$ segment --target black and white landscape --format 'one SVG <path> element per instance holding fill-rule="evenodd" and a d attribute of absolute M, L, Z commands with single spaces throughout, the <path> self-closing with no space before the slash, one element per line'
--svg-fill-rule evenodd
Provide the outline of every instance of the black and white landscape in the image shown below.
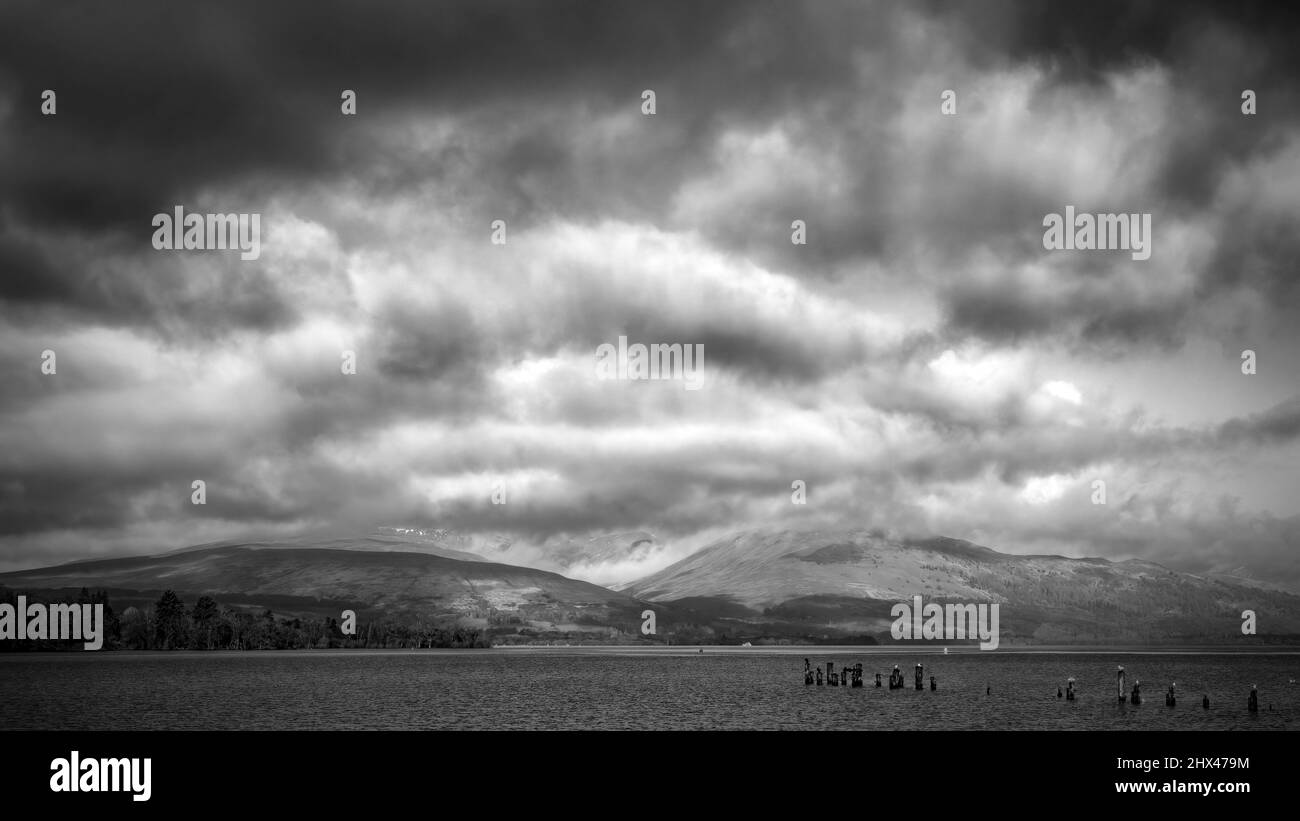
<path fill-rule="evenodd" d="M 105 603 L 105 650 L 458 650 L 457 666 L 539 645 L 682 653 L 726 645 L 764 651 L 773 700 L 807 694 L 790 648 L 836 647 L 965 655 L 951 684 L 992 696 L 981 658 L 1031 649 L 1252 653 L 1254 679 L 1205 659 L 1181 662 L 1243 716 L 1250 684 L 1259 682 L 1275 729 L 1300 714 L 1292 652 L 1300 629 L 1300 14 L 1259 3 L 801 2 L 234 2 L 205 6 L 148 1 L 125 4 L 5 2 L 0 19 L 0 603 Z M 1000 607 L 999 650 L 981 654 L 977 637 L 899 637 L 894 607 L 916 601 Z M 564 716 L 574 726 L 697 727 L 684 713 L 641 713 L 621 702 Z M 1090 666 L 1113 708 L 1113 657 L 1007 674 L 1053 687 Z M 69 720 L 50 688 L 40 706 L 5 705 L 0 729 Z M 499 727 L 546 727 L 547 703 L 600 704 L 557 685 Z M 0 626 L 0 651 L 65 648 L 14 623 Z M 285 727 L 309 726 L 279 702 L 266 713 Z M 686 705 L 704 717 L 730 715 L 721 703 Z"/>
<path fill-rule="evenodd" d="M 1271 586 L 1227 578 L 1180 573 L 1141 559 L 1121 562 L 1042 555 L 1010 555 L 952 539 L 896 541 L 865 532 L 752 531 L 722 539 L 670 567 L 615 590 L 533 568 L 510 565 L 427 541 L 380 534 L 366 539 L 315 542 L 294 541 L 205 545 L 156 555 L 80 562 L 0 575 L 0 585 L 57 599 L 82 587 L 109 591 L 111 606 L 148 611 L 166 588 L 191 603 L 206 595 L 227 609 L 227 621 L 200 630 L 197 622 L 166 643 L 119 625 L 118 646 L 129 648 L 257 649 L 358 646 L 401 648 L 440 646 L 437 629 L 456 624 L 479 645 L 595 644 L 667 646 L 687 644 L 890 644 L 893 604 L 912 600 L 1000 603 L 1002 647 L 1049 645 L 1211 645 L 1254 648 L 1300 640 L 1300 596 Z M 360 638 L 328 630 L 254 638 L 237 627 L 270 610 L 284 620 L 322 622 L 350 608 L 360 615 Z M 1242 636 L 1242 611 L 1264 612 L 1271 628 L 1261 636 Z M 656 612 L 655 633 L 641 631 L 645 610 Z"/>

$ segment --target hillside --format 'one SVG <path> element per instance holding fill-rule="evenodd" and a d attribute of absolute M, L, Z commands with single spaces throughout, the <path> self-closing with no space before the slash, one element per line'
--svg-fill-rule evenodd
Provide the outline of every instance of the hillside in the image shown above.
<path fill-rule="evenodd" d="M 626 592 L 651 602 L 706 603 L 742 608 L 754 620 L 794 621 L 832 633 L 888 634 L 891 605 L 919 594 L 927 601 L 999 602 L 1004 640 L 1042 643 L 1195 641 L 1213 643 L 1241 641 L 1241 612 L 1247 608 L 1258 612 L 1260 634 L 1300 634 L 1300 597 L 1251 585 L 1180 573 L 1150 562 L 1009 555 L 963 541 L 945 538 L 894 541 L 866 531 L 838 532 L 753 531 L 729 536 L 662 570 L 625 587 Z"/>
<path fill-rule="evenodd" d="M 243 544 L 189 549 L 159 555 L 88 561 L 0 574 L 0 586 L 17 591 L 53 591 L 86 588 L 109 590 L 118 606 L 150 604 L 164 588 L 173 590 L 188 602 L 207 594 L 225 605 L 251 609 L 270 608 L 283 615 L 337 617 L 343 608 L 352 608 L 366 616 L 432 620 L 451 619 L 479 628 L 507 623 L 536 631 L 595 632 L 610 636 L 609 626 L 619 625 L 634 634 L 642 605 L 628 595 L 545 571 L 490 562 L 387 549 L 358 550 L 335 547 L 292 547 Z"/>
<path fill-rule="evenodd" d="M 442 532 L 386 532 L 363 539 L 296 539 L 197 546 L 158 555 L 96 560 L 0 574 L 0 596 L 22 592 L 64 597 L 83 588 L 107 591 L 116 610 L 151 607 L 163 590 L 172 589 L 190 606 L 203 594 L 240 613 L 319 621 L 353 608 L 363 620 L 407 625 L 454 624 L 483 632 L 494 643 L 593 641 L 612 643 L 662 641 L 674 644 L 741 643 L 869 643 L 890 641 L 891 607 L 920 594 L 926 602 L 999 603 L 1001 645 L 1171 643 L 1230 645 L 1290 641 L 1300 637 L 1300 597 L 1244 582 L 1179 573 L 1150 562 L 1004 554 L 969 542 L 945 538 L 893 540 L 872 532 L 750 531 L 718 540 L 694 554 L 617 592 L 547 571 L 490 561 L 456 547 L 473 541 Z M 648 543 L 648 533 L 602 537 L 580 545 L 585 555 L 613 555 L 630 543 Z M 641 614 L 649 602 L 657 615 L 657 632 L 653 637 L 640 634 Z M 1258 614 L 1258 636 L 1241 635 L 1241 612 L 1250 609 Z"/>

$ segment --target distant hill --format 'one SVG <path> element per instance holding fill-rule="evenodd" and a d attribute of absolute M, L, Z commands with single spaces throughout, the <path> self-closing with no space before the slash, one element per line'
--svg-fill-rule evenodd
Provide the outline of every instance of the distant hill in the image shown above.
<path fill-rule="evenodd" d="M 1002 642 L 1047 643 L 1164 642 L 1241 643 L 1242 610 L 1255 610 L 1260 634 L 1300 634 L 1300 597 L 1256 585 L 1180 573 L 1151 562 L 1008 555 L 961 540 L 938 538 L 895 541 L 873 532 L 751 531 L 722 538 L 679 562 L 623 588 L 627 593 L 652 602 L 722 603 L 747 610 L 752 620 L 794 623 L 832 634 L 888 634 L 891 605 L 921 594 L 926 602 L 1000 603 Z"/>
<path fill-rule="evenodd" d="M 317 547 L 248 543 L 186 549 L 159 555 L 87 561 L 0 574 L 0 586 L 17 591 L 55 591 L 84 588 L 109 590 L 118 606 L 150 603 L 164 589 L 172 589 L 190 604 L 200 595 L 210 595 L 222 604 L 250 608 L 271 608 L 281 615 L 337 616 L 347 606 L 368 614 L 427 620 L 450 619 L 481 627 L 505 622 L 536 631 L 591 632 L 609 635 L 613 625 L 634 636 L 642 604 L 626 594 L 545 571 L 485 561 L 374 547 L 360 550 L 335 546 Z"/>
<path fill-rule="evenodd" d="M 94 560 L 0 574 L 0 596 L 18 592 L 64 596 L 84 588 L 107 591 L 118 613 L 130 606 L 146 608 L 171 588 L 190 606 L 203 594 L 238 612 L 317 620 L 353 608 L 363 620 L 387 620 L 409 625 L 453 622 L 480 631 L 496 644 L 544 641 L 795 644 L 888 642 L 892 606 L 920 594 L 926 602 L 999 603 L 1001 645 L 1188 643 L 1219 646 L 1300 639 L 1300 597 L 1248 582 L 1179 573 L 1151 562 L 1010 555 L 961 540 L 942 538 L 896 540 L 868 531 L 820 532 L 760 530 L 731 535 L 662 570 L 617 591 L 547 571 L 495 562 L 456 547 L 480 543 L 449 532 L 396 530 L 358 539 L 252 541 L 196 546 L 158 555 Z M 612 559 L 626 549 L 652 544 L 648 533 L 611 534 L 574 544 L 575 555 Z M 1241 611 L 1256 611 L 1259 636 L 1241 635 Z M 642 613 L 648 606 L 656 613 L 657 631 L 652 637 L 641 633 Z"/>

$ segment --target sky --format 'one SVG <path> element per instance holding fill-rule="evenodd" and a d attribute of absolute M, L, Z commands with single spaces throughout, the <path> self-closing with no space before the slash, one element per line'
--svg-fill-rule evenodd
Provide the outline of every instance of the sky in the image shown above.
<path fill-rule="evenodd" d="M 1300 590 L 1300 278 L 1300 25 L 1295 14 L 1249 3 L 366 2 L 212 4 L 4 3 L 0 19 L 0 571 L 224 540 L 369 533 L 381 526 L 436 528 L 510 541 L 504 558 L 610 584 L 632 581 L 738 529 L 796 528 L 964 538 L 1005 552 L 1152 560 L 1185 572 L 1238 574 Z M 1070 205 L 1080 212 L 1151 214 L 1151 255 L 1043 248 L 1044 218 Z M 155 249 L 153 218 L 179 206 L 187 212 L 260 214 L 261 253 Z M 599 378 L 596 352 L 619 341 L 702 346 L 701 382 Z M 560 564 L 562 546 L 624 531 L 654 536 L 633 554 Z M 193 481 L 206 483 L 206 504 L 192 504 Z M 355 115 L 342 112 L 342 91 L 355 91 Z M 1242 351 L 1255 352 L 1256 373 L 1243 373 Z M 43 91 L 55 91 L 55 113 L 42 113 Z"/>

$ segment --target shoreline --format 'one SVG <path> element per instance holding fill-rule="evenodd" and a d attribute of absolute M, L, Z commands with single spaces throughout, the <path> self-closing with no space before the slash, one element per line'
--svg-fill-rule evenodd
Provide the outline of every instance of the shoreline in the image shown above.
<path fill-rule="evenodd" d="M 509 645 L 489 648 L 318 648 L 251 650 L 27 650 L 0 653 L 0 658 L 31 658 L 104 657 L 115 658 L 158 657 L 261 656 L 265 657 L 375 655 L 497 655 L 520 654 L 555 655 L 607 655 L 685 657 L 773 655 L 804 656 L 850 655 L 867 656 L 922 656 L 945 657 L 942 648 L 929 647 L 830 645 L 798 645 L 765 647 L 713 646 L 675 646 L 591 645 L 581 646 Z M 1045 646 L 1041 647 L 1005 647 L 984 652 L 977 647 L 949 648 L 948 656 L 1051 655 L 1212 656 L 1300 656 L 1300 646 L 1234 648 L 1218 646 L 1190 647 L 1096 647 Z"/>

